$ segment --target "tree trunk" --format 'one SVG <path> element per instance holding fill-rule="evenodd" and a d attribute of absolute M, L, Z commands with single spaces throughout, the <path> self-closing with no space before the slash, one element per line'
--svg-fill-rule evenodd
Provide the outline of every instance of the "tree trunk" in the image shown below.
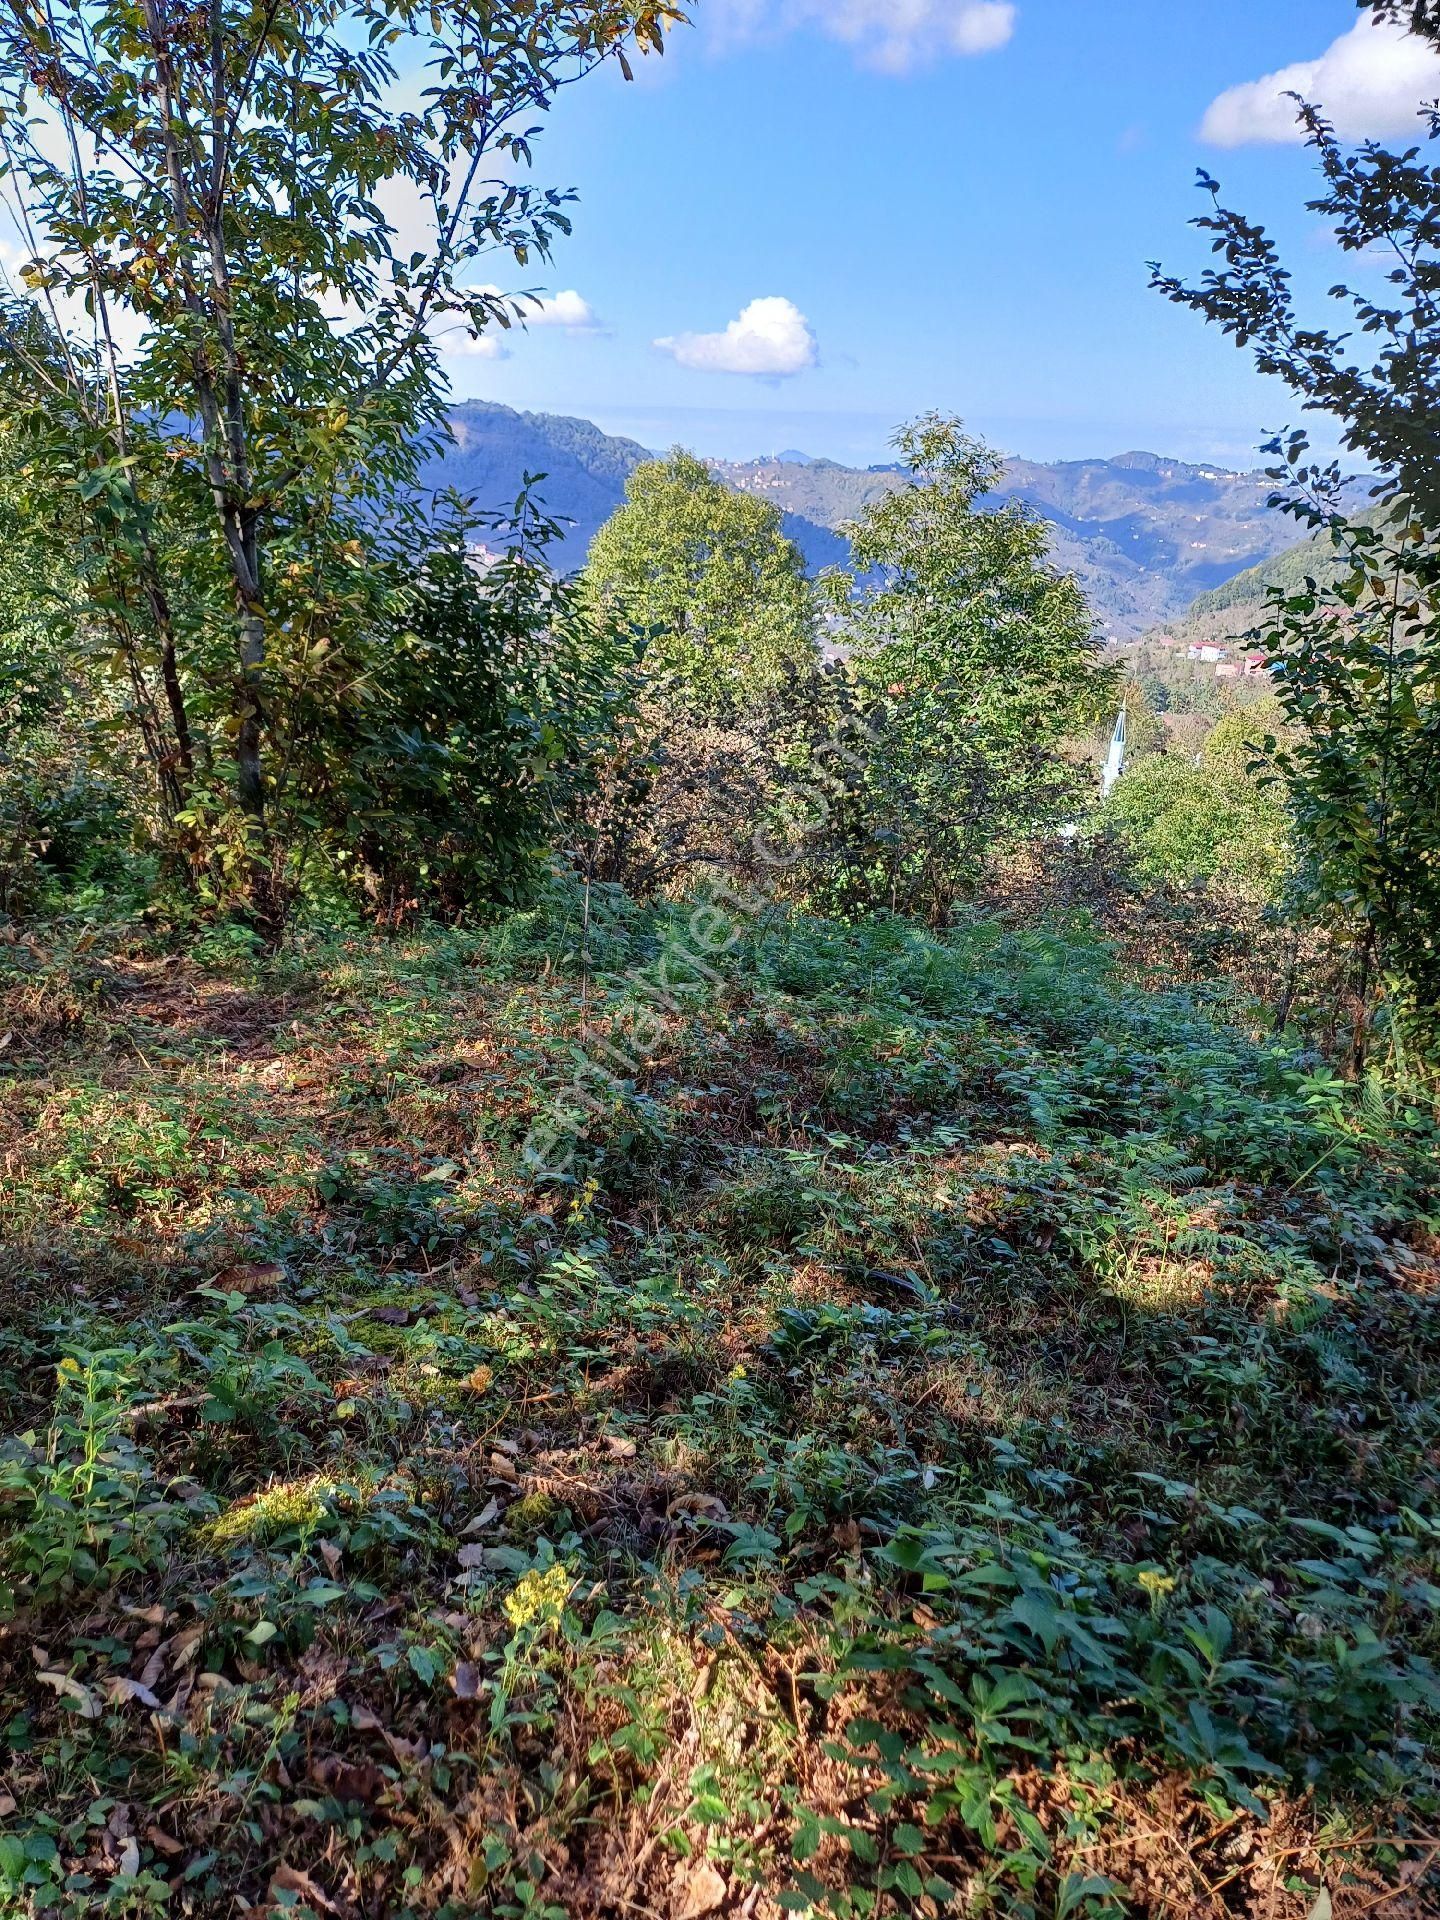
<path fill-rule="evenodd" d="M 1351 1039 L 1349 1069 L 1354 1079 L 1358 1081 L 1363 1078 L 1368 1059 L 1369 1038 L 1375 1010 L 1372 1004 L 1372 986 L 1376 975 L 1377 939 L 1375 931 L 1373 926 L 1366 931 L 1361 950 L 1360 971 Z"/>
<path fill-rule="evenodd" d="M 265 796 L 263 755 L 266 721 L 263 682 L 266 651 L 259 540 L 247 441 L 242 369 L 234 332 L 234 306 L 223 221 L 227 102 L 218 9 L 211 5 L 211 146 L 206 179 L 186 173 L 197 146 L 177 81 L 166 0 L 143 0 L 147 30 L 154 56 L 164 161 L 177 241 L 185 263 L 182 286 L 186 305 L 202 340 L 208 335 L 218 349 L 219 375 L 204 351 L 197 350 L 193 372 L 194 393 L 204 432 L 206 474 L 223 536 L 236 603 L 238 666 L 236 698 L 236 798 L 252 829 L 248 894 L 258 919 L 273 919 L 271 864 L 265 844 Z M 194 249 L 203 259 L 187 258 Z"/>
<path fill-rule="evenodd" d="M 237 793 L 243 811 L 256 828 L 264 829 L 265 803 L 262 751 L 264 720 L 261 679 L 265 661 L 264 612 L 252 604 L 243 608 L 240 617 L 240 670 L 238 728 L 236 737 Z"/>

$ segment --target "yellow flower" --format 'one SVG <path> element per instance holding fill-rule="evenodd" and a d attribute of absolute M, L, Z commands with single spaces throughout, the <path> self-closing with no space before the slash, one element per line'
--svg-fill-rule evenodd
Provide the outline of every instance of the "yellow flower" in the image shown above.
<path fill-rule="evenodd" d="M 1174 1591 L 1177 1584 L 1177 1578 L 1147 1569 L 1139 1572 L 1137 1578 L 1139 1586 L 1156 1601 Z"/>
<path fill-rule="evenodd" d="M 81 1369 L 78 1362 L 72 1357 L 67 1356 L 61 1360 L 56 1369 L 57 1384 L 64 1386 L 69 1381 L 80 1375 Z"/>
<path fill-rule="evenodd" d="M 572 1577 L 563 1564 L 558 1563 L 542 1574 L 533 1569 L 526 1573 L 503 1602 L 504 1611 L 514 1627 L 520 1629 L 532 1625 L 551 1627 L 559 1624 L 573 1585 Z"/>

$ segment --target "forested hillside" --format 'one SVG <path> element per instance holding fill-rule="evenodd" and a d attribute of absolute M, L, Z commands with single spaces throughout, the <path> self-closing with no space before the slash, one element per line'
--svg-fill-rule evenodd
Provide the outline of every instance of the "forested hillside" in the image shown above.
<path fill-rule="evenodd" d="M 622 500 L 626 480 L 649 455 L 637 442 L 604 433 L 587 420 L 550 414 L 520 413 L 492 402 L 470 401 L 452 409 L 447 416 L 449 446 L 429 458 L 420 469 L 419 485 L 430 490 L 457 489 L 486 510 L 504 511 L 516 499 L 527 474 L 545 476 L 536 491 L 546 510 L 561 523 L 561 536 L 552 553 L 557 565 L 582 566 L 593 537 Z M 787 507 L 783 515 L 785 533 L 798 545 L 813 572 L 845 562 L 848 548 L 830 527 Z"/>
<path fill-rule="evenodd" d="M 419 483 L 428 489 L 456 489 L 486 510 L 505 510 L 516 498 L 528 474 L 545 474 L 540 491 L 546 509 L 566 523 L 563 559 L 580 565 L 592 537 L 617 505 L 631 472 L 649 456 L 639 443 L 605 434 L 586 420 L 551 414 L 520 413 L 494 403 L 475 400 L 451 409 L 447 415 L 448 445 L 420 468 Z"/>
<path fill-rule="evenodd" d="M 1227 699 L 1248 698 L 1256 691 L 1252 685 L 1235 686 L 1216 679 L 1213 652 L 1203 661 L 1190 658 L 1193 649 L 1220 649 L 1230 664 L 1251 652 L 1267 630 L 1267 597 L 1273 589 L 1288 595 L 1302 593 L 1310 581 L 1323 590 L 1337 589 L 1353 571 L 1353 553 L 1323 530 L 1298 541 L 1268 559 L 1196 597 L 1181 615 L 1149 628 L 1125 649 L 1139 680 L 1172 711 L 1216 716 Z M 1368 528 L 1378 525 L 1378 509 L 1355 512 L 1350 524 Z"/>
<path fill-rule="evenodd" d="M 992 499 L 1022 501 L 1046 519 L 1057 564 L 1077 574 L 1106 639 L 1125 640 L 1186 609 L 1196 593 L 1286 548 L 1295 528 L 1265 505 L 1273 485 L 1260 474 L 1232 474 L 1138 453 L 1112 459 L 1052 464 L 1011 459 Z M 468 402 L 449 416 L 454 448 L 430 460 L 421 472 L 426 487 L 457 486 L 487 508 L 502 508 L 513 500 L 527 471 L 548 476 L 539 490 L 547 509 L 568 525 L 559 554 L 565 564 L 580 565 L 597 530 L 622 498 L 625 480 L 647 454 L 634 442 L 606 435 L 586 421 L 512 411 L 488 402 Z M 772 502 L 813 572 L 844 563 L 847 551 L 840 529 L 902 481 L 893 465 L 858 470 L 825 459 L 775 459 L 710 463 L 730 486 Z"/>
<path fill-rule="evenodd" d="M 1095 611 L 1099 629 L 1108 640 L 1126 640 L 1187 609 L 1199 588 L 1209 588 L 1284 549 L 1293 539 L 1294 525 L 1267 507 L 1274 485 L 1261 473 L 1237 474 L 1133 452 L 1110 459 L 1048 463 L 1011 458 L 992 497 L 995 504 L 1020 501 L 1046 520 L 1056 564 L 1076 575 Z M 900 482 L 894 468 L 850 469 L 822 459 L 797 464 L 771 460 L 719 465 L 726 480 L 824 526 L 837 527 Z"/>
<path fill-rule="evenodd" d="M 1241 344 L 1401 510 L 1364 512 L 1299 433 L 1277 448 L 1290 518 L 1260 505 L 1276 482 L 1156 458 L 1018 463 L 921 397 L 867 472 L 800 455 L 727 466 L 606 436 L 584 421 L 453 398 L 454 335 L 484 364 L 528 321 L 557 366 L 613 347 L 580 292 L 512 299 L 496 283 L 549 275 L 585 205 L 538 169 L 574 87 L 593 116 L 566 124 L 603 192 L 627 112 L 686 127 L 687 227 L 663 226 L 651 164 L 590 259 L 644 282 L 687 243 L 728 276 L 742 253 L 736 143 L 691 112 L 711 64 L 688 54 L 660 88 L 627 85 L 689 26 L 671 0 L 213 0 L 207 5 L 0 5 L 0 1920 L 1430 1920 L 1440 1884 L 1440 675 L 1440 168 L 1303 119 L 1319 178 L 1299 225 L 1388 270 L 1384 310 L 1337 287 L 1334 333 L 1301 316 L 1281 248 L 1208 181 L 1195 281 L 1155 270 L 1155 290 Z M 756 73 L 791 35 L 829 36 L 833 58 L 792 68 L 831 128 L 844 67 L 863 100 L 944 101 L 942 131 L 1010 192 L 945 86 L 953 65 L 999 54 L 1020 13 L 967 4 L 754 15 Z M 624 352 L 679 391 L 840 375 L 796 303 L 766 295 L 718 332 L 633 330 Z M 1105 644 L 1220 583 L 1204 621 L 1252 628 L 1247 657 L 1188 660 Z M 787 261 L 809 237 L 790 193 L 771 196 Z M 1324 567 L 1287 548 L 1296 524 L 1328 527 Z M 905 380 L 951 381 L 950 334 Z M 1029 214 L 1003 313 L 1037 264 Z M 1064 327 L 1077 290 L 1059 285 L 1037 311 Z M 1440 59 L 1428 4 L 1403 23 Z M 860 233 L 844 193 L 814 211 Z"/>
<path fill-rule="evenodd" d="M 1270 588 L 1287 593 L 1299 592 L 1310 579 L 1326 587 L 1338 583 L 1349 569 L 1345 551 L 1334 543 L 1327 531 L 1323 531 L 1295 543 L 1255 567 L 1248 568 L 1196 598 L 1187 611 L 1195 618 L 1242 608 L 1259 610 Z M 1373 511 L 1353 514 L 1353 524 L 1374 525 L 1378 515 Z"/>

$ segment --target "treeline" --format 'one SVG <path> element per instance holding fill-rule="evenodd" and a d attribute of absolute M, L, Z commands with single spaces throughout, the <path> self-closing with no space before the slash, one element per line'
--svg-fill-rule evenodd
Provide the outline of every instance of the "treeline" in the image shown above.
<path fill-rule="evenodd" d="M 98 646 L 93 614 L 67 559 L 10 601 L 27 612 L 7 634 L 15 748 L 3 785 L 9 834 L 4 883 L 12 911 L 42 894 L 47 873 L 93 874 L 127 851 L 138 879 L 181 912 L 231 914 L 273 940 L 292 913 L 352 907 L 384 923 L 523 900 L 562 856 L 586 876 L 642 894 L 691 884 L 707 869 L 766 882 L 773 894 L 831 912 L 897 911 L 941 927 L 1004 849 L 1059 828 L 1083 806 L 1091 769 L 1065 746 L 1114 709 L 1117 671 L 1100 664 L 1084 597 L 1047 564 L 1043 528 L 1020 509 L 978 510 L 999 462 L 953 422 L 932 416 L 898 436 L 913 481 L 854 525 L 855 570 L 811 582 L 774 506 L 727 489 L 688 453 L 640 467 L 579 578 L 558 579 L 545 562 L 556 528 L 526 499 L 511 522 L 477 521 L 452 501 L 446 518 L 402 515 L 403 535 L 355 520 L 344 558 L 354 574 L 342 643 L 308 635 L 293 651 L 315 655 L 311 673 L 280 674 L 273 649 L 265 683 L 266 738 L 278 767 L 263 776 L 261 828 L 239 806 L 228 663 L 190 647 L 176 652 L 177 703 L 166 712 L 135 650 Z M 59 526 L 30 498 L 11 521 L 34 569 Z"/>
<path fill-rule="evenodd" d="M 945 420 L 924 421 L 902 440 L 917 487 L 861 523 L 854 578 L 831 582 L 826 613 L 770 509 L 725 495 L 687 458 L 641 473 L 583 581 L 558 581 L 546 562 L 556 531 L 528 492 L 504 525 L 418 490 L 422 462 L 446 429 L 437 337 L 515 324 L 526 305 L 474 284 L 484 255 L 542 260 L 567 223 L 563 193 L 484 181 L 531 158 L 534 116 L 603 61 L 659 52 L 673 8 L 602 0 L 578 6 L 219 11 L 204 35 L 160 9 L 135 22 L 77 4 L 0 23 L 0 106 L 29 255 L 0 309 L 0 491 L 12 533 L 3 697 L 8 718 L 0 888 L 12 913 L 39 896 L 47 870 L 112 870 L 118 848 L 141 855 L 143 886 L 174 913 L 229 917 L 272 942 L 298 910 L 353 908 L 385 921 L 522 899 L 559 850 L 634 886 L 683 877 L 702 855 L 690 827 L 703 821 L 710 857 L 730 859 L 763 828 L 793 838 L 795 805 L 809 808 L 804 850 L 784 856 L 790 891 L 818 903 L 888 907 L 941 923 L 995 843 L 1057 823 L 1075 805 L 1075 782 L 1049 749 L 1102 699 L 1085 607 L 1023 515 L 975 511 L 999 464 Z M 401 240 L 379 203 L 402 190 L 425 215 Z M 847 668 L 822 665 L 824 620 L 844 630 Z M 418 64 L 434 79 L 416 113 L 399 77 Z M 817 771 L 833 799 L 816 814 Z"/>
<path fill-rule="evenodd" d="M 811 584 L 772 507 L 724 488 L 689 454 L 642 466 L 578 579 L 556 578 L 537 476 L 504 523 L 418 491 L 420 467 L 446 428 L 439 337 L 517 324 L 527 306 L 478 281 L 490 254 L 532 266 L 567 228 L 566 194 L 527 184 L 538 128 L 559 90 L 608 62 L 658 54 L 676 10 L 658 0 L 543 0 L 539 6 L 211 8 L 203 35 L 191 14 L 105 12 L 74 1 L 0 22 L 0 106 L 25 263 L 0 305 L 0 721 L 0 903 L 11 916 L 43 908 L 56 882 L 129 883 L 180 926 L 218 920 L 273 943 L 297 913 L 359 914 L 386 925 L 521 900 L 560 863 L 636 892 L 688 886 L 710 867 L 822 912 L 903 914 L 942 928 L 1006 861 L 1088 822 L 1095 752 L 1126 690 L 1098 655 L 1083 596 L 1049 564 L 1042 528 L 1021 509 L 981 510 L 1000 461 L 946 416 L 921 418 L 896 441 L 910 483 L 866 507 L 849 531 L 854 563 Z M 1215 202 L 1205 220 L 1224 261 L 1196 287 L 1156 274 L 1160 289 L 1229 330 L 1309 406 L 1329 411 L 1383 482 L 1375 512 L 1346 518 L 1340 472 L 1311 461 L 1302 435 L 1275 446 L 1277 489 L 1333 556 L 1316 579 L 1287 580 L 1265 603 L 1276 698 L 1207 747 L 1140 765 L 1098 819 L 1138 886 L 1237 885 L 1347 958 L 1355 1066 L 1365 1063 L 1378 1017 L 1429 1045 L 1440 1018 L 1440 672 L 1432 259 L 1440 176 L 1418 153 L 1347 152 L 1310 112 L 1327 214 L 1345 251 L 1387 247 L 1397 262 L 1385 306 L 1346 294 L 1378 359 L 1367 369 L 1338 334 L 1299 328 L 1284 267 L 1263 230 Z M 1136 745 L 1173 745 L 1131 689 Z M 420 209 L 401 236 L 382 207 L 387 195 Z M 419 109 L 400 78 L 428 72 Z"/>

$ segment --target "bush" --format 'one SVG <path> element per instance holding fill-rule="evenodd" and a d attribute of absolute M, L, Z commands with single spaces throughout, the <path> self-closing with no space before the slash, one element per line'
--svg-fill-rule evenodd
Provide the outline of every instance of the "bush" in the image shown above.
<path fill-rule="evenodd" d="M 1265 721 L 1240 712 L 1221 720 L 1195 762 L 1173 754 L 1148 757 L 1122 778 L 1097 815 L 1098 823 L 1118 838 L 1141 879 L 1182 886 L 1217 883 L 1256 900 L 1275 900 L 1291 865 L 1288 813 L 1275 791 L 1261 786 L 1248 769 L 1250 757 L 1245 742 L 1266 730 Z"/>
<path fill-rule="evenodd" d="M 536 551 L 533 522 L 510 529 L 516 541 L 499 561 L 479 565 L 459 532 L 438 543 L 415 578 L 395 584 L 388 621 L 371 641 L 366 697 L 316 740 L 315 781 L 327 863 L 377 918 L 392 924 L 422 911 L 449 915 L 490 902 L 521 903 L 545 871 L 556 824 L 596 777 L 596 760 L 609 744 L 628 690 L 626 649 L 609 628 L 587 616 L 574 590 L 553 577 L 543 564 L 544 534 Z"/>

